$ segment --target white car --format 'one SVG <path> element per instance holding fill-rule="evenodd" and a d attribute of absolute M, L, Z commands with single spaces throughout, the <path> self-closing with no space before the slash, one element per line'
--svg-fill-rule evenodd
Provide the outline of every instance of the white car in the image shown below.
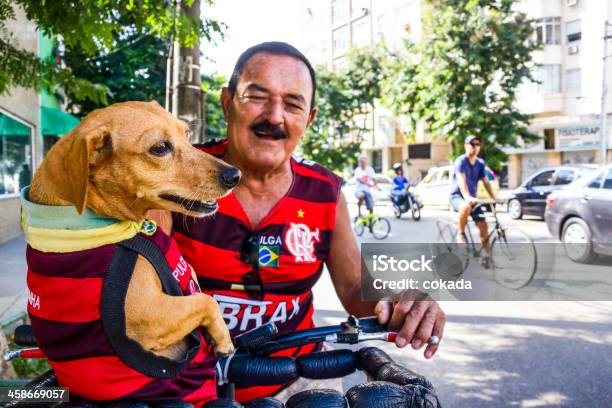
<path fill-rule="evenodd" d="M 394 186 L 392 180 L 387 176 L 380 174 L 376 174 L 375 179 L 377 184 L 381 189 L 380 191 L 372 186 L 370 190 L 374 199 L 375 203 L 383 201 L 390 201 L 390 194 Z M 357 203 L 357 199 L 355 196 L 356 179 L 354 176 L 348 179 L 342 188 L 344 195 L 348 203 Z"/>
<path fill-rule="evenodd" d="M 452 185 L 452 179 L 454 171 L 454 167 L 450 165 L 445 166 L 431 168 L 423 179 L 417 185 L 415 189 L 415 193 L 418 197 L 424 206 L 440 206 L 449 207 L 450 194 Z M 495 175 L 492 170 L 486 167 L 486 174 L 491 184 L 497 198 L 499 189 L 499 184 Z M 483 181 L 479 181 L 478 190 L 478 198 L 490 198 L 484 187 Z"/>

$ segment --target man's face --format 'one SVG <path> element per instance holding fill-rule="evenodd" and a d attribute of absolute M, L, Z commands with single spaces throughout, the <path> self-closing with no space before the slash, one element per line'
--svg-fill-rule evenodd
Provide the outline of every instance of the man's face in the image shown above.
<path fill-rule="evenodd" d="M 264 170 L 278 167 L 287 161 L 304 134 L 306 129 L 316 115 L 316 109 L 311 110 L 312 82 L 308 69 L 303 62 L 290 56 L 270 54 L 262 52 L 254 55 L 247 61 L 238 81 L 235 94 L 232 96 L 226 87 L 222 94 L 222 102 L 226 120 L 228 124 L 228 137 L 239 160 L 248 166 Z"/>
<path fill-rule="evenodd" d="M 363 158 L 359 159 L 359 164 L 362 169 L 365 169 L 367 165 L 367 159 Z"/>
<path fill-rule="evenodd" d="M 478 140 L 473 140 L 469 143 L 465 143 L 465 150 L 467 155 L 470 156 L 477 156 L 480 151 L 481 146 L 481 142 Z"/>

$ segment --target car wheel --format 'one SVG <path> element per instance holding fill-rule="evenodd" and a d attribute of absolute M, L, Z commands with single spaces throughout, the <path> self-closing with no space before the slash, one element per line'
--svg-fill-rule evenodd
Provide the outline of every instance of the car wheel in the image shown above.
<path fill-rule="evenodd" d="M 509 201 L 508 206 L 508 211 L 512 219 L 516 220 L 522 218 L 523 214 L 522 206 L 519 200 L 517 199 L 513 199 Z"/>
<path fill-rule="evenodd" d="M 561 237 L 565 250 L 567 256 L 574 261 L 580 263 L 591 263 L 596 259 L 597 255 L 594 253 L 593 248 L 591 231 L 585 221 L 578 217 L 574 217 L 567 220 L 563 226 Z"/>

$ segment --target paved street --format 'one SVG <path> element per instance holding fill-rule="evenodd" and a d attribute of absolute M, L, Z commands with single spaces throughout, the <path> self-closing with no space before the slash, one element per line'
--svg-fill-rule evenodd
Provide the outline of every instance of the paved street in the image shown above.
<path fill-rule="evenodd" d="M 582 406 L 603 407 L 609 406 L 609 396 L 612 390 L 612 302 L 441 302 L 448 317 L 444 340 L 438 354 L 431 360 L 425 360 L 421 352 L 379 343 L 391 356 L 406 366 L 427 376 L 436 386 L 442 403 L 448 407 L 535 407 Z M 392 233 L 387 242 L 425 242 L 436 238 L 435 220 L 452 215 L 446 211 L 425 209 L 421 221 L 415 222 L 411 219 L 395 220 L 387 207 L 378 207 L 378 211 L 392 220 Z M 345 316 L 340 303 L 332 295 L 334 286 L 325 274 L 315 288 L 316 317 L 318 325 L 340 322 Z M 535 219 L 531 220 L 511 221 L 506 214 L 501 214 L 502 223 L 518 226 L 539 242 L 552 242 L 543 222 Z M 362 374 L 355 374 L 345 380 L 345 388 L 364 380 Z M 375 242 L 366 232 L 362 242 Z"/>
<path fill-rule="evenodd" d="M 446 407 L 554 407 L 561 406 L 602 407 L 609 406 L 609 396 L 612 392 L 612 302 L 443 302 L 442 306 L 449 317 L 444 340 L 436 357 L 428 362 L 420 352 L 409 349 L 400 350 L 391 345 L 377 343 L 399 362 L 427 376 L 436 386 L 442 402 Z M 23 254 L 24 241 L 20 238 L 0 246 L 0 315 L 5 318 L 25 309 L 25 264 Z M 392 233 L 386 242 L 419 242 L 436 241 L 435 220 L 452 216 L 447 211 L 424 209 L 421 221 L 415 222 L 409 218 L 395 220 L 387 207 L 379 207 L 380 213 L 389 217 L 392 223 Z M 319 325 L 336 323 L 346 318 L 328 276 L 325 274 L 315 288 L 316 320 Z M 543 222 L 538 220 L 510 221 L 506 214 L 501 214 L 502 222 L 519 226 L 538 242 L 552 241 Z M 366 379 L 361 374 L 355 374 L 343 380 L 346 388 Z M 367 231 L 362 242 L 374 242 Z"/>

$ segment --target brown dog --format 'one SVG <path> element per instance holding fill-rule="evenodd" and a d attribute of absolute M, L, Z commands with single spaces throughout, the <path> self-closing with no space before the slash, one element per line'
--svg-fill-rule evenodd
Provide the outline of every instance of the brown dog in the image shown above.
<path fill-rule="evenodd" d="M 29 202 L 53 206 L 74 205 L 80 214 L 87 208 L 98 214 L 119 220 L 144 221 L 148 210 L 157 209 L 179 212 L 197 217 L 212 214 L 216 209 L 216 199 L 227 194 L 239 179 L 239 171 L 223 162 L 192 147 L 186 136 L 187 125 L 176 119 L 155 102 L 125 102 L 92 112 L 71 132 L 59 141 L 48 153 L 33 178 L 29 193 Z M 216 301 L 209 296 L 199 292 L 189 296 L 171 296 L 164 293 L 160 280 L 154 268 L 143 256 L 139 256 L 125 296 L 125 330 L 128 337 L 155 354 L 175 359 L 186 352 L 185 338 L 196 328 L 203 326 L 212 340 L 217 353 L 224 354 L 233 352 L 232 342 Z"/>

